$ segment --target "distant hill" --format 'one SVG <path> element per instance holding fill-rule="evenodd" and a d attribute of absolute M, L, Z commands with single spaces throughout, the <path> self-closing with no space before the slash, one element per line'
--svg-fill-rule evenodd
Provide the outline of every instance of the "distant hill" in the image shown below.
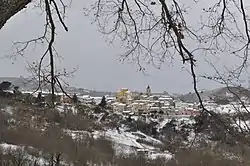
<path fill-rule="evenodd" d="M 0 83 L 4 81 L 8 81 L 12 83 L 13 85 L 18 86 L 19 86 L 20 90 L 27 91 L 31 91 L 36 90 L 36 89 L 38 86 L 38 82 L 34 80 L 32 80 L 32 81 L 26 78 L 20 77 L 0 77 Z M 114 93 L 110 92 L 106 92 L 90 90 L 82 88 L 68 87 L 64 87 L 65 91 L 69 93 L 77 93 L 81 95 L 88 95 L 96 97 L 107 95 L 114 95 Z M 49 89 L 50 88 L 48 84 L 47 89 Z M 46 90 L 46 86 L 44 89 Z"/>
<path fill-rule="evenodd" d="M 25 90 L 31 90 L 35 89 L 36 86 L 34 85 L 38 85 L 36 83 L 28 80 L 28 79 L 21 77 L 20 78 L 16 77 L 0 77 L 0 82 L 7 81 L 11 82 L 13 85 L 18 86 L 19 86 L 20 89 Z"/>
<path fill-rule="evenodd" d="M 200 92 L 200 94 L 203 100 L 204 100 L 217 97 L 218 98 L 230 98 L 230 100 L 235 100 L 235 98 L 231 98 L 230 95 L 230 91 L 231 91 L 242 97 L 244 96 L 250 99 L 250 92 L 248 89 L 241 87 L 229 87 L 229 89 L 226 87 L 222 87 L 224 88 L 220 88 L 212 90 L 207 90 Z M 0 77 L 0 83 L 4 81 L 8 81 L 12 83 L 13 85 L 18 86 L 21 90 L 30 91 L 35 90 L 38 84 L 35 80 L 31 81 L 29 79 L 21 77 Z M 82 88 L 70 87 L 65 87 L 65 90 L 69 93 L 77 93 L 81 95 L 88 95 L 96 97 L 107 95 L 115 96 L 115 92 L 96 91 Z M 185 102 L 198 102 L 198 99 L 195 93 L 190 93 L 182 95 L 174 94 L 171 95 L 166 92 L 164 93 L 152 93 L 155 95 L 161 95 L 163 94 L 168 95 L 176 99 L 178 98 L 179 99 Z M 49 84 L 47 88 L 51 88 L 49 86 Z"/>
<path fill-rule="evenodd" d="M 223 87 L 221 88 L 216 89 L 212 90 L 202 91 L 201 90 L 200 95 L 203 100 L 216 99 L 220 98 L 221 99 L 228 99 L 231 101 L 236 101 L 237 99 L 234 94 L 235 94 L 240 97 L 245 97 L 249 99 L 250 99 L 250 91 L 247 89 L 243 87 Z M 180 99 L 185 102 L 198 102 L 198 99 L 195 93 L 187 93 L 189 94 L 181 95 L 179 96 L 179 100 Z"/>
<path fill-rule="evenodd" d="M 8 81 L 12 83 L 13 85 L 18 86 L 21 90 L 28 91 L 36 90 L 37 86 L 38 86 L 38 82 L 34 80 L 32 80 L 32 81 L 26 78 L 20 77 L 0 77 L 0 82 L 4 81 Z M 114 96 L 117 93 L 115 92 L 99 91 L 86 89 L 82 88 L 72 87 L 67 87 L 63 88 L 65 89 L 67 93 L 77 93 L 81 95 L 89 95 L 94 97 L 98 97 L 106 95 Z M 162 93 L 151 93 L 154 95 L 170 95 L 166 92 Z M 48 85 L 48 89 L 50 89 L 50 85 Z M 46 89 L 46 88 L 42 88 L 45 89 Z"/>

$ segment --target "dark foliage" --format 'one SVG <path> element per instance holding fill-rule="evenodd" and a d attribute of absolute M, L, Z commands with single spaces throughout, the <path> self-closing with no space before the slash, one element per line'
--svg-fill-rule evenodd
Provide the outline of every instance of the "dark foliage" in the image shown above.
<path fill-rule="evenodd" d="M 99 105 L 101 108 L 105 108 L 107 104 L 106 99 L 106 98 L 107 97 L 103 96 L 101 102 L 100 101 Z"/>
<path fill-rule="evenodd" d="M 0 85 L 0 91 L 7 90 L 9 90 L 12 84 L 12 83 L 7 81 L 3 81 Z"/>

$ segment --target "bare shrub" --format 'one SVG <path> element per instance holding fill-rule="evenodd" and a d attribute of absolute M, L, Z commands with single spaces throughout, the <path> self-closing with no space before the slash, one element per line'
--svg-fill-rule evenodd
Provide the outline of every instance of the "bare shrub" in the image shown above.
<path fill-rule="evenodd" d="M 88 126 L 92 126 L 94 125 L 93 122 L 92 123 L 89 119 L 76 115 L 74 115 L 70 114 L 72 115 L 67 115 L 62 118 L 61 120 L 60 127 L 65 128 L 72 130 L 86 130 L 90 127 Z"/>
<path fill-rule="evenodd" d="M 161 162 L 159 162 L 159 160 L 152 161 L 151 159 L 151 161 L 147 160 L 144 156 L 139 156 L 139 157 L 132 155 L 131 155 L 127 157 L 118 157 L 115 159 L 115 163 L 120 166 L 160 166 L 165 164 Z"/>
<path fill-rule="evenodd" d="M 62 128 L 65 128 L 73 130 L 87 130 L 91 127 L 93 128 L 97 128 L 93 121 L 82 115 L 76 115 L 69 112 L 60 113 L 57 110 L 45 107 L 40 107 L 32 105 L 24 104 L 20 104 L 20 103 L 14 108 L 14 113 L 13 117 L 17 120 L 17 125 L 22 125 L 39 128 L 41 129 L 51 125 L 56 125 Z"/>
<path fill-rule="evenodd" d="M 60 127 L 52 126 L 48 128 L 43 132 L 29 128 L 24 126 L 22 126 L 15 128 L 7 128 L 2 131 L 2 141 L 10 144 L 35 147 L 34 148 L 44 152 L 43 158 L 51 162 L 53 157 L 53 161 L 59 160 L 58 155 L 62 158 L 69 162 L 74 162 L 80 164 L 80 165 L 85 164 L 89 161 L 91 161 L 94 163 L 108 163 L 112 162 L 113 157 L 114 153 L 111 142 L 102 138 L 96 140 L 91 137 L 87 136 L 84 140 L 73 140 L 71 136 L 68 136 L 61 132 Z M 41 154 L 32 152 L 33 155 L 38 157 Z"/>
<path fill-rule="evenodd" d="M 152 147 L 161 148 L 163 147 L 163 145 L 155 142 L 149 141 L 145 139 L 139 139 L 141 138 L 137 139 L 136 138 L 136 142 L 141 143 L 139 144 L 144 144 Z"/>
<path fill-rule="evenodd" d="M 69 150 L 68 148 L 68 156 L 70 161 L 74 161 L 74 164 L 77 165 L 88 164 L 86 163 L 91 162 L 97 164 L 111 163 L 113 159 L 114 155 L 114 150 L 113 150 L 111 142 L 103 138 L 100 138 L 96 139 L 96 140 L 89 136 L 85 136 L 82 140 L 76 140 L 73 145 Z"/>
<path fill-rule="evenodd" d="M 166 139 L 164 149 L 175 152 L 175 159 L 168 162 L 162 159 L 152 160 L 147 159 L 143 156 L 131 156 L 127 157 L 115 156 L 114 150 L 112 147 L 112 142 L 107 140 L 103 137 L 95 139 L 88 135 L 84 135 L 81 139 L 73 140 L 72 137 L 63 133 L 61 129 L 80 130 L 87 130 L 96 126 L 94 122 L 82 115 L 76 115 L 69 113 L 61 114 L 52 109 L 33 106 L 22 104 L 19 108 L 19 104 L 14 111 L 13 119 L 14 117 L 18 123 L 16 125 L 8 126 L 8 116 L 0 114 L 1 141 L 4 142 L 16 145 L 22 145 L 26 148 L 23 150 L 32 156 L 44 158 L 52 164 L 59 165 L 64 161 L 66 163 L 72 163 L 75 165 L 85 165 L 90 162 L 94 164 L 118 165 L 125 166 L 142 165 L 149 166 L 157 165 L 182 166 L 193 165 L 191 166 L 209 165 L 215 166 L 218 165 L 233 166 L 242 165 L 240 166 L 250 165 L 249 160 L 250 150 L 246 145 L 228 146 L 230 145 L 220 143 L 216 146 L 212 148 L 208 146 L 198 147 L 201 149 L 181 149 L 183 140 L 178 137 L 182 137 L 181 132 L 174 132 L 165 131 L 167 135 L 171 135 L 171 139 Z M 6 154 L 2 155 L 3 161 L 9 165 L 20 162 L 22 161 L 17 159 L 23 156 L 18 152 L 13 160 L 13 154 L 8 154 L 10 159 L 8 159 Z M 140 129 L 150 134 L 150 128 L 155 125 L 151 124 L 151 125 L 140 122 L 135 124 Z M 50 124 L 45 128 L 31 128 L 31 123 L 44 125 L 46 123 Z M 137 141 L 148 145 L 155 146 L 152 143 L 139 138 Z M 34 147 L 35 151 L 27 147 L 29 146 Z M 101 125 L 106 125 L 107 121 Z M 34 160 L 32 164 L 36 164 Z"/>
<path fill-rule="evenodd" d="M 35 162 L 30 159 L 28 157 L 24 150 L 19 148 L 17 149 L 10 149 L 12 148 L 5 149 L 1 148 L 0 151 L 0 162 L 1 166 L 16 166 L 33 165 L 34 163 Z"/>
<path fill-rule="evenodd" d="M 188 149 L 184 150 L 184 149 L 175 154 L 175 158 L 167 163 L 170 166 L 189 166 L 187 165 L 194 166 L 199 166 L 203 165 L 214 166 L 245 166 L 249 165 L 249 161 L 248 164 L 247 164 L 235 158 L 234 158 L 227 156 L 226 156 L 222 153 L 218 153 L 209 149 L 199 149 L 201 150 L 193 149 Z"/>

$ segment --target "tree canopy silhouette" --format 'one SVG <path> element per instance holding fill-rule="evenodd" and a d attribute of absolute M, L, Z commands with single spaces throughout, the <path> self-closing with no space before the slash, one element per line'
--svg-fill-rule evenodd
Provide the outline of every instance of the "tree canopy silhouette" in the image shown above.
<path fill-rule="evenodd" d="M 99 104 L 100 107 L 105 108 L 107 104 L 106 98 L 107 97 L 103 96 L 101 102 Z"/>
<path fill-rule="evenodd" d="M 0 85 L 0 91 L 7 90 L 9 90 L 11 87 L 12 83 L 8 81 L 3 81 Z"/>

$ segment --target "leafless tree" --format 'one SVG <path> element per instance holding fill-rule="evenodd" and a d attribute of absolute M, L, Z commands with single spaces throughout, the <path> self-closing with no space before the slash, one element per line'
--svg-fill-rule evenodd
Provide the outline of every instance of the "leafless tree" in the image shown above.
<path fill-rule="evenodd" d="M 242 61 L 232 69 L 228 69 L 224 77 L 218 75 L 213 78 L 228 85 L 228 81 L 239 80 L 243 72 L 248 66 L 249 44 L 250 44 L 249 17 L 247 14 L 246 0 L 215 0 L 203 5 L 201 0 L 189 0 L 189 7 L 186 2 L 184 3 L 175 0 L 130 0 L 96 0 L 94 4 L 88 8 L 85 8 L 86 15 L 94 14 L 94 21 L 99 27 L 101 32 L 108 37 L 109 43 L 120 40 L 126 51 L 121 55 L 121 60 L 130 60 L 138 64 L 140 70 L 145 70 L 142 62 L 145 61 L 152 64 L 158 68 L 168 60 L 179 58 L 184 65 L 189 67 L 189 71 L 193 80 L 193 87 L 202 108 L 203 113 L 209 114 L 215 118 L 221 125 L 227 125 L 213 112 L 207 110 L 203 103 L 197 84 L 198 77 L 196 73 L 196 67 L 199 63 L 198 57 L 203 56 L 218 56 L 223 53 L 228 53 L 228 55 L 236 57 Z M 31 44 L 46 42 L 48 45 L 38 64 L 38 76 L 39 82 L 42 77 L 41 68 L 44 58 L 48 55 L 50 59 L 50 77 L 44 76 L 50 78 L 50 82 L 53 96 L 55 89 L 55 83 L 59 82 L 56 76 L 54 67 L 54 58 L 56 54 L 54 43 L 56 35 L 56 26 L 53 15 L 57 17 L 65 31 L 69 31 L 63 20 L 65 13 L 66 6 L 63 0 L 39 0 L 39 5 L 45 12 L 45 32 L 41 37 L 27 41 L 15 43 L 17 47 L 17 53 L 22 55 L 27 47 Z M 2 28 L 8 19 L 24 8 L 30 1 L 0 0 L 0 27 Z M 199 27 L 194 27 L 186 18 L 190 10 L 192 10 L 191 6 L 200 6 L 202 11 L 197 11 L 201 16 Z M 212 78 L 208 76 L 202 78 Z"/>
<path fill-rule="evenodd" d="M 182 3 L 175 0 L 168 1 L 164 0 L 135 0 L 131 1 L 123 0 L 98 0 L 95 4 L 85 10 L 87 15 L 94 14 L 94 20 L 98 25 L 102 33 L 108 36 L 110 43 L 118 39 L 124 42 L 124 46 L 127 51 L 121 56 L 122 60 L 126 59 L 130 59 L 136 62 L 143 71 L 142 61 L 145 60 L 153 64 L 154 66 L 159 67 L 169 58 L 175 58 L 180 55 L 182 62 L 189 64 L 191 74 L 193 78 L 194 85 L 194 89 L 201 103 L 202 103 L 197 87 L 197 77 L 195 71 L 195 67 L 198 63 L 195 58 L 198 54 L 199 56 L 209 54 L 215 55 L 224 52 L 231 53 L 242 58 L 242 62 L 234 71 L 235 77 L 240 75 L 242 71 L 247 64 L 248 49 L 250 41 L 248 26 L 248 18 L 244 4 L 244 0 L 237 1 L 231 0 L 219 0 L 214 2 L 212 6 L 204 6 L 201 12 L 208 18 L 201 20 L 200 27 L 193 27 L 185 18 L 188 14 L 189 6 L 185 7 L 186 3 Z M 194 5 L 199 5 L 200 1 L 188 1 Z M 195 46 L 190 46 L 189 42 L 193 42 Z M 238 43 L 237 49 L 233 44 Z"/>
<path fill-rule="evenodd" d="M 26 80 L 26 84 L 33 82 L 38 83 L 38 85 L 36 85 L 36 89 L 32 92 L 34 93 L 38 91 L 42 92 L 45 89 L 50 89 L 51 81 L 50 67 L 48 65 L 39 67 L 39 63 L 41 62 L 34 62 L 31 64 L 27 64 L 27 69 L 30 74 L 30 77 Z M 77 70 L 77 68 L 73 68 L 73 70 L 69 71 L 65 69 L 66 68 L 60 69 L 56 68 L 54 71 L 54 80 L 55 78 L 54 87 L 54 91 L 57 92 L 63 92 L 67 97 L 71 98 L 73 97 L 69 96 L 65 90 L 65 86 L 69 86 L 69 85 L 66 79 L 69 79 L 73 77 Z"/>
<path fill-rule="evenodd" d="M 56 37 L 56 28 L 55 17 L 57 17 L 64 30 L 67 31 L 69 30 L 64 22 L 64 18 L 66 13 L 67 4 L 62 0 L 58 1 L 54 0 L 42 0 L 38 1 L 24 0 L 18 1 L 20 0 L 1 0 L 0 3 L 0 30 L 8 20 L 17 13 L 23 9 L 27 7 L 28 4 L 33 3 L 37 3 L 38 5 L 45 14 L 45 29 L 43 35 L 37 38 L 26 41 L 20 42 L 15 42 L 14 45 L 16 49 L 16 54 L 14 55 L 19 55 L 23 56 L 26 49 L 32 44 L 42 44 L 47 43 L 47 48 L 41 57 L 39 62 L 32 68 L 37 67 L 37 76 L 39 84 L 38 89 L 40 88 L 41 84 L 42 73 L 41 72 L 45 57 L 49 55 L 49 60 L 50 72 L 49 76 L 46 76 L 46 79 L 50 78 L 51 91 L 52 95 L 52 103 L 54 103 L 55 86 L 57 83 L 64 93 L 60 80 L 59 76 L 61 75 L 56 74 L 54 58 L 57 53 L 54 44 Z M 66 76 L 66 72 L 62 75 Z"/>
<path fill-rule="evenodd" d="M 203 3 L 199 0 L 191 0 L 183 2 L 175 0 L 117 0 L 97 0 L 90 7 L 84 8 L 86 15 L 93 17 L 93 22 L 97 24 L 101 33 L 105 35 L 111 44 L 118 41 L 124 46 L 125 50 L 121 57 L 121 61 L 128 60 L 134 62 L 138 65 L 139 70 L 145 70 L 143 62 L 148 62 L 160 69 L 163 63 L 169 60 L 180 58 L 186 68 L 187 65 L 193 81 L 193 88 L 198 98 L 203 113 L 214 117 L 220 125 L 224 125 L 229 128 L 217 114 L 209 110 L 205 107 L 197 85 L 198 78 L 206 78 L 204 79 L 214 78 L 228 87 L 229 82 L 237 82 L 248 67 L 248 62 L 250 38 L 250 31 L 249 26 L 250 20 L 247 14 L 247 0 L 216 0 L 209 2 Z M 220 57 L 221 53 L 238 58 L 239 62 L 231 69 L 226 68 L 226 74 L 218 76 L 218 71 L 215 67 L 215 76 L 204 76 L 197 75 L 196 66 L 200 64 L 199 57 Z M 197 6 L 201 9 L 196 11 L 200 17 L 199 24 L 195 25 L 190 22 L 187 18 L 193 6 Z"/>

